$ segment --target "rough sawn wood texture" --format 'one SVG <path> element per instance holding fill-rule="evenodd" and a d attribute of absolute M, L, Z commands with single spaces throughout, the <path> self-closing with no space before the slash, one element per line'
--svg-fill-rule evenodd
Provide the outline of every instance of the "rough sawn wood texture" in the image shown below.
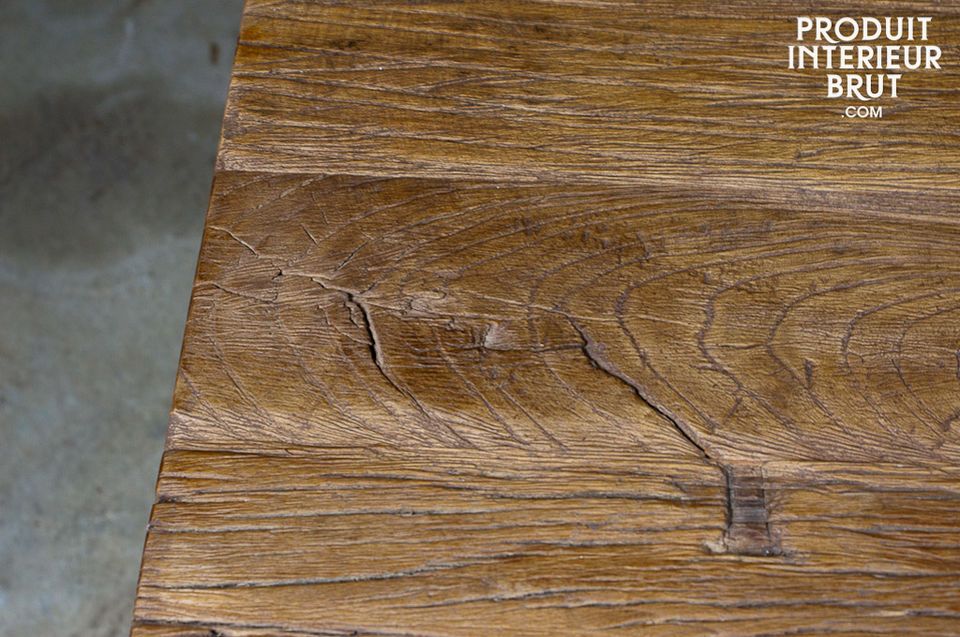
<path fill-rule="evenodd" d="M 472 1 L 468 2 L 248 0 L 164 454 L 146 546 L 133 624 L 134 637 L 586 635 L 960 635 L 960 83 L 960 4 L 945 2 L 712 2 Z M 906 73 L 882 120 L 844 120 L 837 102 L 823 99 L 823 73 L 786 70 L 795 15 L 934 15 L 931 37 L 944 48 L 943 71 Z"/>

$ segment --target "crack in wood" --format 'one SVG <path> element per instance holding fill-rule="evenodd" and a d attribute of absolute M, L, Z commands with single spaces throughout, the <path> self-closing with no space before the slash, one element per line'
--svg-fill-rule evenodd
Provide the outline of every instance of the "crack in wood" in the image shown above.
<path fill-rule="evenodd" d="M 606 348 L 604 344 L 596 341 L 574 320 L 568 317 L 568 319 L 582 340 L 581 350 L 593 366 L 632 389 L 639 399 L 670 423 L 676 431 L 706 459 L 716 464 L 715 460 L 699 440 L 697 434 L 689 427 L 684 424 L 669 410 L 652 399 L 643 386 L 636 382 L 620 370 L 606 355 Z"/>
<path fill-rule="evenodd" d="M 370 359 L 381 375 L 393 389 L 410 401 L 427 422 L 438 425 L 461 445 L 469 447 L 474 445 L 448 424 L 433 418 L 415 394 L 400 383 L 389 370 L 384 358 L 384 354 L 381 345 L 368 305 L 360 293 L 344 288 L 333 285 L 320 278 L 313 276 L 311 280 L 325 290 L 334 291 L 343 297 L 344 302 L 351 314 L 351 321 L 365 333 Z M 353 319 L 353 311 L 359 313 L 361 319 L 359 322 Z"/>
<path fill-rule="evenodd" d="M 679 419 L 666 408 L 649 398 L 644 388 L 624 373 L 607 357 L 605 344 L 595 341 L 576 321 L 569 319 L 582 340 L 582 351 L 593 366 L 631 388 L 639 399 L 673 425 L 682 437 L 698 450 L 704 459 L 721 469 L 726 477 L 726 495 L 727 521 L 722 543 L 707 546 L 712 552 L 764 557 L 783 556 L 778 535 L 771 530 L 765 481 L 761 470 L 737 467 L 723 463 L 708 452 L 691 428 L 681 423 Z"/>

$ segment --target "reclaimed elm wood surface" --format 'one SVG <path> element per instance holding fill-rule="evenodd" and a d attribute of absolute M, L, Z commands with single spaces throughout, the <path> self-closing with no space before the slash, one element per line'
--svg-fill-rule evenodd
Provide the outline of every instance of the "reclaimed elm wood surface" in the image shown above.
<path fill-rule="evenodd" d="M 133 627 L 134 637 L 365 635 L 960 635 L 960 268 L 960 4 L 952 2 L 714 2 L 472 1 L 466 2 L 249 0 L 245 12 L 162 468 L 145 549 Z M 796 14 L 934 15 L 930 39 L 944 47 L 944 71 L 906 74 L 882 121 L 843 120 L 838 103 L 823 99 L 824 74 L 785 69 Z"/>

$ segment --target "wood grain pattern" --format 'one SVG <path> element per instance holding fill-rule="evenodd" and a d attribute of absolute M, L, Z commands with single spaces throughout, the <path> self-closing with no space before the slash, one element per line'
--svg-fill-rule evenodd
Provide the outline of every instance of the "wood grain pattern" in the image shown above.
<path fill-rule="evenodd" d="M 773 509 L 770 520 L 785 551 L 775 556 L 740 556 L 725 548 L 724 476 L 699 466 L 617 452 L 550 459 L 523 453 L 431 452 L 428 467 L 421 455 L 362 450 L 317 452 L 313 449 L 289 449 L 281 455 L 173 451 L 165 458 L 137 611 L 183 635 L 234 634 L 559 634 L 741 635 L 803 633 L 943 635 L 956 629 L 958 582 L 955 520 L 960 508 L 957 474 L 934 479 L 926 472 L 881 466 L 774 466 L 769 471 L 782 477 L 763 482 Z"/>
<path fill-rule="evenodd" d="M 957 193 L 960 160 L 956 122 L 960 115 L 960 68 L 948 61 L 960 55 L 960 16 L 954 3 L 861 1 L 843 3 L 738 0 L 720 3 L 705 0 L 624 2 L 572 0 L 554 2 L 501 0 L 465 2 L 250 0 L 242 28 L 219 162 L 223 169 L 474 178 L 517 181 L 557 180 L 660 184 L 665 180 L 732 187 L 901 190 L 919 188 Z M 935 15 L 930 37 L 944 48 L 944 70 L 905 74 L 900 99 L 883 101 L 891 116 L 859 123 L 841 118 L 838 101 L 826 99 L 824 72 L 788 70 L 787 46 L 796 43 L 795 15 Z"/>
<path fill-rule="evenodd" d="M 133 626 L 134 637 L 365 635 L 960 635 L 960 219 L 957 208 L 958 67 L 912 76 L 884 121 L 843 122 L 819 94 L 822 77 L 784 70 L 792 17 L 803 13 L 932 14 L 945 57 L 960 53 L 960 7 L 938 3 L 876 2 L 824 8 L 823 3 L 509 2 L 309 2 L 250 0 L 245 14 L 155 504 L 148 533 Z"/>

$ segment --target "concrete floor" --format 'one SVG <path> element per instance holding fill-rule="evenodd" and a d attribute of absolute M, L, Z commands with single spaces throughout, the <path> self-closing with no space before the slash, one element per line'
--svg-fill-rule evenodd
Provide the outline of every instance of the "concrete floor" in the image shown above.
<path fill-rule="evenodd" d="M 0 636 L 112 636 L 127 634 L 144 533 L 161 449 L 241 7 L 241 0 L 3 0 L 0 4 L 0 576 Z"/>

